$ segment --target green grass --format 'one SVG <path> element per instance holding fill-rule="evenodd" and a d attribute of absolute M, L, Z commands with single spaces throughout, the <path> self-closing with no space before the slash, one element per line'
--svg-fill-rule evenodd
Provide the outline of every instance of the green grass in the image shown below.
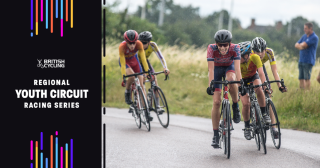
<path fill-rule="evenodd" d="M 206 90 L 208 83 L 208 70 L 206 58 L 206 49 L 183 48 L 164 46 L 159 46 L 165 58 L 171 72 L 169 81 L 164 81 L 164 74 L 158 75 L 158 82 L 166 97 L 169 105 L 170 113 L 211 118 L 211 111 L 213 102 L 212 98 L 206 94 Z M 283 60 L 276 56 L 277 60 L 278 72 L 281 78 L 283 78 L 288 89 L 288 93 L 281 93 L 277 88 L 276 84 L 271 84 L 274 91 L 272 99 L 276 107 L 279 119 L 281 123 L 281 128 L 287 128 L 320 133 L 320 84 L 315 80 L 320 70 L 320 65 L 319 60 L 312 69 L 311 82 L 311 89 L 307 91 L 302 91 L 299 89 L 298 70 L 298 65 L 297 61 L 289 59 Z M 129 108 L 124 99 L 124 89 L 121 85 L 122 80 L 118 60 L 118 45 L 108 45 L 106 49 L 107 56 L 103 60 L 103 64 L 106 65 L 106 102 L 102 105 L 108 107 Z M 162 65 L 154 53 L 149 60 L 156 71 L 162 71 Z M 266 66 L 270 79 L 274 81 L 270 66 L 267 62 Z M 240 101 L 240 109 L 243 108 Z M 146 88 L 150 88 L 149 83 Z"/>

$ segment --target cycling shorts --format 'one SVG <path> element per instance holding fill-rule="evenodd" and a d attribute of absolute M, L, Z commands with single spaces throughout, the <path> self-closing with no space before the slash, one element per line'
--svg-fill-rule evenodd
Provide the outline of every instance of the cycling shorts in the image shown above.
<path fill-rule="evenodd" d="M 249 83 L 250 83 L 257 79 L 261 79 L 260 78 L 257 72 L 251 77 L 247 78 L 244 79 L 243 77 L 243 81 L 245 85 L 249 85 Z"/>
<path fill-rule="evenodd" d="M 126 59 L 126 69 L 129 68 L 130 68 L 135 72 L 133 73 L 138 73 L 143 72 L 142 69 L 142 68 L 139 61 L 137 54 L 131 57 L 127 58 Z M 119 65 L 121 68 L 120 60 L 119 58 Z"/>
<path fill-rule="evenodd" d="M 227 73 L 232 72 L 230 73 L 235 73 L 234 62 L 231 65 L 227 66 L 214 66 L 214 81 L 222 81 L 222 77 L 225 77 Z M 221 91 L 222 85 L 223 84 L 214 84 L 215 91 Z"/>

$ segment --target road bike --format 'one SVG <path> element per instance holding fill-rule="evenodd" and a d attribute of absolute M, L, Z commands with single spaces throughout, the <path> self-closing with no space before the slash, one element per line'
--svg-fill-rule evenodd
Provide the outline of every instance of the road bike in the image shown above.
<path fill-rule="evenodd" d="M 139 81 L 138 75 L 141 75 L 145 73 L 146 72 L 143 72 L 139 73 L 135 73 L 130 75 L 124 76 L 123 75 L 124 82 L 126 78 L 134 76 L 135 77 L 134 81 L 132 85 L 133 100 L 133 104 L 131 106 L 133 107 L 133 111 L 132 114 L 135 120 L 136 124 L 139 129 L 141 128 L 141 123 L 143 123 L 146 127 L 148 131 L 150 131 L 151 127 L 149 119 L 149 109 L 148 105 L 147 100 L 142 90 L 142 88 Z"/>
<path fill-rule="evenodd" d="M 155 80 L 146 80 L 146 82 L 150 82 L 151 83 L 151 87 L 148 90 L 147 97 L 149 109 L 149 111 L 153 111 L 155 112 L 160 123 L 164 128 L 167 128 L 169 125 L 169 108 L 164 94 L 160 87 L 156 85 Z M 156 75 L 163 73 L 165 72 L 163 71 L 161 72 L 156 72 L 154 73 L 150 72 L 151 76 Z M 164 80 L 166 81 L 169 77 L 167 74 Z"/>
<path fill-rule="evenodd" d="M 255 93 L 254 89 L 262 86 L 266 86 L 268 83 L 265 82 L 265 83 L 257 85 L 253 85 L 253 84 L 251 81 L 250 84 L 251 85 L 245 84 L 244 85 L 239 87 L 239 92 L 245 93 L 249 93 L 250 103 L 250 121 L 251 121 L 250 125 L 251 139 L 255 138 L 256 145 L 259 151 L 260 149 L 260 145 L 262 145 L 265 155 L 267 152 L 265 140 L 265 126 L 266 124 L 263 119 L 259 104 L 258 103 Z M 243 131 L 245 130 L 244 128 Z"/>
<path fill-rule="evenodd" d="M 279 82 L 281 83 L 281 87 L 284 87 L 285 89 L 284 81 L 282 78 L 280 82 L 279 80 L 269 81 L 269 79 L 264 65 L 263 64 L 263 68 L 266 78 L 267 83 L 268 81 L 268 85 L 266 85 L 265 93 L 266 103 L 266 109 L 267 113 L 270 117 L 271 119 L 274 115 L 274 120 L 270 125 L 265 128 L 265 130 L 270 130 L 271 137 L 274 145 L 277 149 L 279 149 L 281 144 L 281 137 L 280 122 L 279 122 L 275 106 L 271 99 L 269 94 L 271 94 L 271 88 L 270 84 L 275 82 Z M 265 134 L 265 142 L 267 139 L 267 134 Z M 272 113 L 273 115 L 273 116 L 271 115 Z"/>
<path fill-rule="evenodd" d="M 231 145 L 231 138 L 230 140 L 231 135 L 231 131 L 234 130 L 232 121 L 231 117 L 230 104 L 228 96 L 228 84 L 232 84 L 239 83 L 243 85 L 243 82 L 239 81 L 228 81 L 223 78 L 223 81 L 216 81 L 212 80 L 210 84 L 210 88 L 212 89 L 214 88 L 213 85 L 216 84 L 223 84 L 223 95 L 222 106 L 221 110 L 220 117 L 222 116 L 222 121 L 220 121 L 219 128 L 219 148 L 221 148 L 221 143 L 223 143 L 224 154 L 228 156 L 227 157 L 229 160 L 231 149 L 230 151 Z"/>

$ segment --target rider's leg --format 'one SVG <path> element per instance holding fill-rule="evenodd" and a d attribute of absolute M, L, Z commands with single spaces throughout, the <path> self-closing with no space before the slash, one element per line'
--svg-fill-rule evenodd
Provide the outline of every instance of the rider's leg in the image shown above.
<path fill-rule="evenodd" d="M 251 134 L 250 125 L 249 126 L 250 122 L 250 100 L 248 95 L 247 94 L 244 96 L 240 96 L 241 101 L 243 106 L 242 107 L 242 113 L 245 125 L 244 133 L 244 137 L 248 140 L 252 139 L 251 138 Z"/>
<path fill-rule="evenodd" d="M 232 98 L 233 103 L 237 103 L 238 101 L 238 85 L 236 84 L 229 84 L 229 91 Z M 234 72 L 229 72 L 231 71 L 227 72 L 226 76 L 226 80 L 231 81 L 236 81 L 236 76 Z"/>
<path fill-rule="evenodd" d="M 128 91 L 131 90 L 131 86 L 134 81 L 134 77 L 129 77 L 127 80 L 126 84 L 126 88 Z M 133 74 L 134 73 L 132 69 L 133 68 L 128 67 L 130 68 L 126 68 L 126 74 L 129 75 Z"/>

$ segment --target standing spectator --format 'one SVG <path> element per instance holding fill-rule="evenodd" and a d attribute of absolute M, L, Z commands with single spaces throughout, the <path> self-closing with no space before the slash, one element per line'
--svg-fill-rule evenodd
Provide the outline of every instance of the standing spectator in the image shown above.
<path fill-rule="evenodd" d="M 302 89 L 306 88 L 309 89 L 310 87 L 310 80 L 312 67 L 315 65 L 316 55 L 316 50 L 318 45 L 318 41 L 319 41 L 318 37 L 313 31 L 313 25 L 311 22 L 307 22 L 304 26 L 304 31 L 305 33 L 301 38 L 295 45 L 295 49 L 296 48 L 301 51 L 300 52 L 299 65 L 298 64 L 299 69 L 299 73 L 300 87 Z"/>

